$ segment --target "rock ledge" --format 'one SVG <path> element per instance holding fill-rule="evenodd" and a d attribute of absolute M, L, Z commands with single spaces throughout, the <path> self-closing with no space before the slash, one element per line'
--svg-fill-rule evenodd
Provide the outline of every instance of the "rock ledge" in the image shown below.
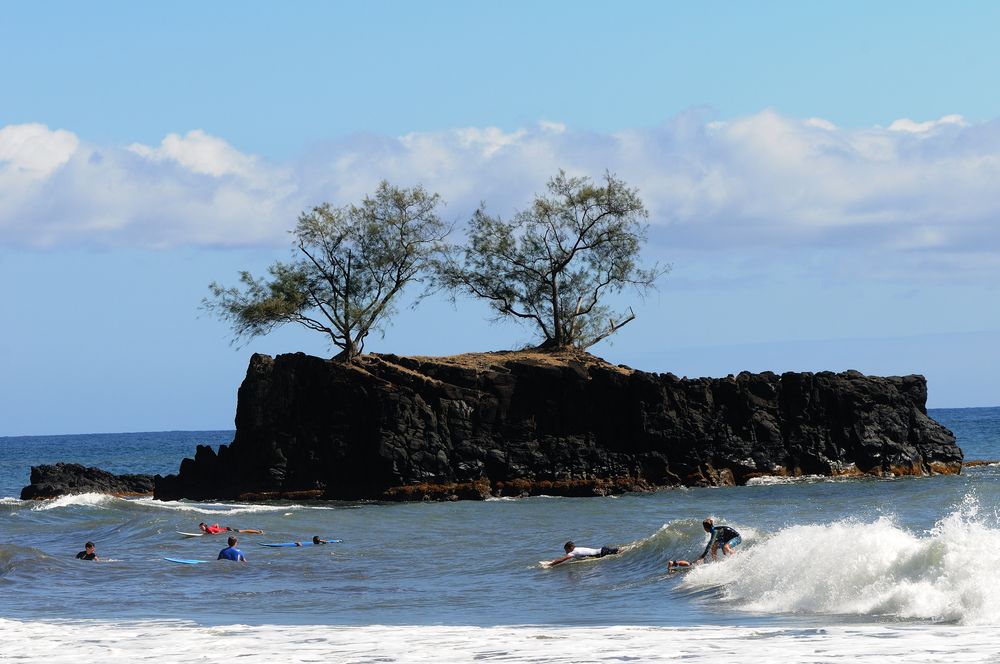
<path fill-rule="evenodd" d="M 303 498 L 394 500 L 482 499 L 493 496 L 548 495 L 601 495 L 674 486 L 734 485 L 766 475 L 923 475 L 959 473 L 963 458 L 952 433 L 926 415 L 926 382 L 922 376 L 878 377 L 857 373 L 747 373 L 716 379 L 689 379 L 614 366 L 587 354 L 524 351 L 475 354 L 441 358 L 369 355 L 350 366 L 302 354 L 253 356 L 239 393 L 235 439 L 217 451 L 200 445 L 194 458 L 182 461 L 179 474 L 154 478 L 157 499 L 222 499 Z"/>

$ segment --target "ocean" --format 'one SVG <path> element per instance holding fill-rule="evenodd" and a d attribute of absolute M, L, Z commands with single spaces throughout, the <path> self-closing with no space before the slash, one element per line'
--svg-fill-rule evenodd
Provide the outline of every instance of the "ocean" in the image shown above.
<path fill-rule="evenodd" d="M 399 662 L 761 661 L 812 662 L 1000 662 L 1000 528 L 1000 465 L 970 466 L 960 477 L 762 480 L 745 487 L 676 489 L 603 498 L 538 497 L 470 502 L 381 504 L 342 502 L 223 503 L 114 498 L 88 493 L 39 503 L 17 499 L 33 464 L 72 461 L 117 472 L 170 473 L 200 444 L 226 444 L 233 431 L 11 437 L 0 440 L 0 661 Z M 968 461 L 1000 459 L 1000 408 L 934 409 L 930 415 L 954 431 Z M 710 516 L 741 531 L 739 555 L 685 572 L 667 573 L 667 559 L 697 557 L 707 540 L 700 521 Z M 199 521 L 266 532 L 237 535 L 248 564 L 214 562 L 226 536 L 183 537 L 178 531 L 196 531 Z M 540 563 L 559 557 L 568 539 L 583 547 L 622 546 L 622 554 L 547 568 Z M 271 548 L 260 543 L 309 540 L 313 535 L 344 540 L 327 546 Z M 99 563 L 75 560 L 87 539 L 95 542 Z M 183 565 L 166 562 L 165 557 L 207 560 L 205 564 Z"/>

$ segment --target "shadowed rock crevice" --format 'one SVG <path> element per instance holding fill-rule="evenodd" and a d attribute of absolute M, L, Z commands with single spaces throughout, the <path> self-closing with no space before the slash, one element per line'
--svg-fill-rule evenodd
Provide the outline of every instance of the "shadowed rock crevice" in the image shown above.
<path fill-rule="evenodd" d="M 177 475 L 156 478 L 156 498 L 218 499 L 304 497 L 399 500 L 483 498 L 506 495 L 601 495 L 666 487 L 744 484 L 750 478 L 769 475 L 922 475 L 960 472 L 963 457 L 951 432 L 926 416 L 926 382 L 922 376 L 874 377 L 857 373 L 746 373 L 719 379 L 686 379 L 614 366 L 585 353 L 546 353 L 525 351 L 432 358 L 369 355 L 353 366 L 304 355 L 253 356 L 239 394 L 235 440 L 217 451 L 200 445 L 194 459 L 184 459 Z"/>

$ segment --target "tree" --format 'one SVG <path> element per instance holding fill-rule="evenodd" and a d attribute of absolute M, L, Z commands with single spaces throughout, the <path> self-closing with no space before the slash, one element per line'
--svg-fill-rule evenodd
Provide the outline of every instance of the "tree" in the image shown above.
<path fill-rule="evenodd" d="M 548 196 L 537 196 L 529 208 L 515 214 L 510 221 L 488 215 L 482 205 L 469 222 L 468 243 L 464 248 L 447 252 L 437 267 L 440 280 L 445 287 L 485 299 L 500 319 L 511 317 L 536 326 L 543 336 L 542 348 L 578 347 L 583 350 L 612 334 L 636 317 L 633 311 L 613 315 L 601 299 L 632 285 L 645 294 L 670 267 L 655 264 L 647 270 L 636 266 L 640 249 L 645 239 L 647 212 L 636 191 L 608 172 L 599 187 L 586 177 L 569 177 L 562 171 L 548 182 Z"/>
<path fill-rule="evenodd" d="M 269 278 L 256 279 L 247 271 L 239 273 L 242 289 L 210 283 L 211 297 L 202 301 L 205 308 L 232 323 L 236 339 L 264 335 L 279 325 L 292 322 L 329 335 L 331 344 L 342 350 L 336 358 L 349 362 L 363 351 L 365 339 L 371 331 L 381 327 L 392 312 L 395 299 L 407 284 L 418 279 L 429 258 L 440 249 L 448 230 L 435 212 L 441 198 L 420 188 L 399 189 L 382 180 L 373 197 L 365 197 L 361 204 L 335 208 L 325 203 L 301 215 L 293 232 L 297 259 L 287 263 L 276 262 L 268 268 Z"/>

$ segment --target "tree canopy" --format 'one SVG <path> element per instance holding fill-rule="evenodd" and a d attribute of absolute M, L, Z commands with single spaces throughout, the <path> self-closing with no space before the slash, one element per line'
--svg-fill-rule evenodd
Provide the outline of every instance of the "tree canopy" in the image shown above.
<path fill-rule="evenodd" d="M 562 170 L 547 183 L 548 196 L 536 196 L 531 206 L 507 220 L 488 214 L 482 205 L 469 222 L 467 246 L 450 249 L 437 265 L 440 282 L 448 288 L 486 300 L 499 319 L 511 317 L 536 327 L 543 339 L 541 346 L 587 348 L 612 334 L 636 317 L 630 307 L 627 312 L 613 313 L 603 302 L 606 296 L 633 285 L 642 295 L 670 268 L 656 264 L 646 270 L 638 266 L 639 252 L 645 239 L 647 211 L 636 191 L 608 172 L 599 185 L 584 177 L 568 177 Z"/>
<path fill-rule="evenodd" d="M 329 336 L 331 344 L 341 350 L 337 357 L 349 362 L 363 351 L 366 337 L 385 323 L 401 290 L 409 283 L 417 280 L 428 259 L 440 249 L 449 230 L 436 213 L 441 198 L 418 187 L 402 190 L 382 180 L 373 196 L 366 196 L 360 204 L 336 208 L 326 203 L 301 214 L 294 230 L 294 259 L 289 262 L 276 262 L 268 268 L 268 277 L 257 279 L 245 271 L 240 273 L 241 287 L 224 287 L 216 283 L 210 284 L 211 296 L 203 301 L 203 306 L 232 324 L 236 339 L 262 335 L 285 323 L 296 323 Z"/>

